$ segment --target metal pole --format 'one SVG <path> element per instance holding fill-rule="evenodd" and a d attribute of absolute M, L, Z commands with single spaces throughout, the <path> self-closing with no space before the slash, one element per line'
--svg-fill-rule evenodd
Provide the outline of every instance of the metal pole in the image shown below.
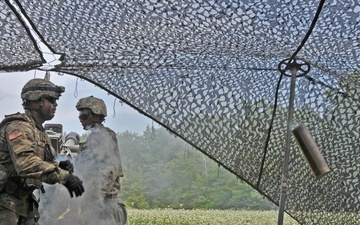
<path fill-rule="evenodd" d="M 280 194 L 279 207 L 278 221 L 278 225 L 282 225 L 283 223 L 284 214 L 287 188 L 286 182 L 288 171 L 289 156 L 290 150 L 291 136 L 291 132 L 293 116 L 294 107 L 295 87 L 296 75 L 298 70 L 296 66 L 292 65 L 292 62 L 289 63 L 291 74 L 290 95 L 289 104 L 288 114 L 287 127 L 286 140 L 285 147 L 284 152 L 285 150 L 284 160 L 283 173 L 281 179 L 281 184 L 280 188 L 281 190 Z"/>

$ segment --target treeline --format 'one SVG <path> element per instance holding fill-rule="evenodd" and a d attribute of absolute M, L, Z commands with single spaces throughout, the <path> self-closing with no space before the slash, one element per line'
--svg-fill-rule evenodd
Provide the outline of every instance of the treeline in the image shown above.
<path fill-rule="evenodd" d="M 118 133 L 118 139 L 121 150 L 122 158 L 122 164 L 125 175 L 121 180 L 122 186 L 121 196 L 128 207 L 143 209 L 157 208 L 192 209 L 235 209 L 266 210 L 275 209 L 274 205 L 245 183 L 238 179 L 232 174 L 223 168 L 218 166 L 215 162 L 202 153 L 198 151 L 179 138 L 176 138 L 163 128 L 152 129 L 148 126 L 142 135 L 128 132 Z"/>

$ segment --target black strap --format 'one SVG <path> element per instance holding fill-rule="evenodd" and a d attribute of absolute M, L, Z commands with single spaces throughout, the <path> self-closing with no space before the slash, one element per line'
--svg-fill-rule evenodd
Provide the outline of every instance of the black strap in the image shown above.
<path fill-rule="evenodd" d="M 29 91 L 41 90 L 46 91 L 50 91 L 57 92 L 59 93 L 64 92 L 63 87 L 55 86 L 57 87 L 43 87 L 35 86 L 33 87 L 29 87 L 22 90 L 22 94 Z"/>

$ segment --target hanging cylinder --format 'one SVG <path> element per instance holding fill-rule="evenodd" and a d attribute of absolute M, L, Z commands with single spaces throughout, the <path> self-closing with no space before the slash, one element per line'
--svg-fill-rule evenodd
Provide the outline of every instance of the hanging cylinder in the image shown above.
<path fill-rule="evenodd" d="M 306 159 L 316 178 L 320 178 L 322 177 L 331 171 L 328 166 L 326 162 L 321 154 L 319 149 L 316 143 L 308 130 L 305 125 L 299 125 L 299 126 L 295 128 L 292 132 L 294 135 Z"/>

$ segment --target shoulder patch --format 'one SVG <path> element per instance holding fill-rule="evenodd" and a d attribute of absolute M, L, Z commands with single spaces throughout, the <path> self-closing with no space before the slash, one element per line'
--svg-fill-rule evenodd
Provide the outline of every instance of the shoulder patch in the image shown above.
<path fill-rule="evenodd" d="M 15 131 L 9 134 L 9 139 L 12 140 L 22 135 L 23 134 L 22 131 L 18 130 L 15 130 Z"/>

